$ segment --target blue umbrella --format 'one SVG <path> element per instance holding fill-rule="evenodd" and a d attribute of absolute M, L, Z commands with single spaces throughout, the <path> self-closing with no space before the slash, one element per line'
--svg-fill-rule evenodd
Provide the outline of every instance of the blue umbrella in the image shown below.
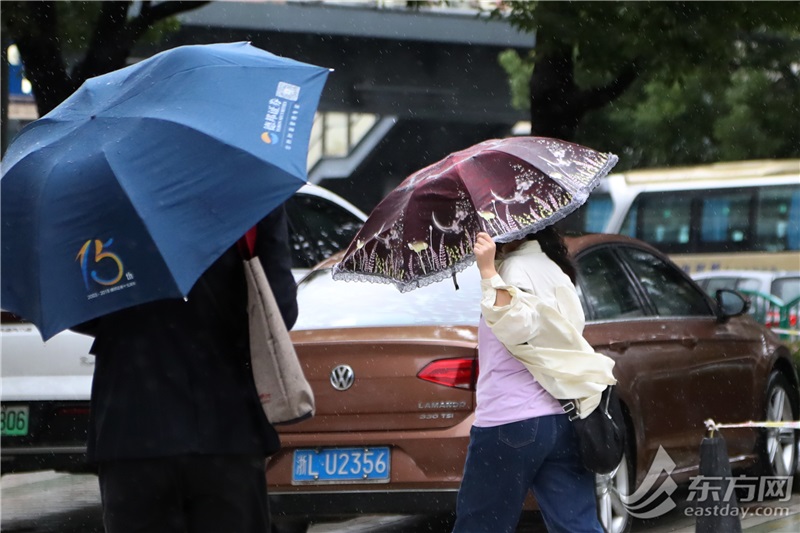
<path fill-rule="evenodd" d="M 23 130 L 8 148 L 0 177 L 2 308 L 32 321 L 46 339 L 71 326 L 120 309 L 163 298 L 184 297 L 202 273 L 249 228 L 293 194 L 307 179 L 307 155 L 311 126 L 329 70 L 276 56 L 245 43 L 180 46 L 128 67 L 89 80 L 58 107 Z"/>

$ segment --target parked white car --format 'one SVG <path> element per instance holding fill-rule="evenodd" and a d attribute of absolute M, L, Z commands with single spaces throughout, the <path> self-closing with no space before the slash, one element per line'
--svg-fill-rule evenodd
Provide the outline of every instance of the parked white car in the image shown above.
<path fill-rule="evenodd" d="M 800 296 L 800 271 L 768 271 L 746 270 L 714 270 L 691 274 L 694 280 L 708 293 L 712 295 L 719 289 L 730 289 L 756 291 L 761 293 L 775 296 L 787 304 Z"/>
<path fill-rule="evenodd" d="M 0 434 L 0 472 L 5 473 L 39 470 L 86 471 L 85 454 L 94 359 L 89 353 L 92 338 L 70 331 L 65 331 L 44 342 L 35 326 L 4 312 L 0 318 L 1 405 Z M 302 187 L 287 203 L 294 275 L 297 280 L 303 277 L 310 267 L 348 245 L 367 217 L 361 210 L 337 195 L 323 188 L 310 184 Z"/>

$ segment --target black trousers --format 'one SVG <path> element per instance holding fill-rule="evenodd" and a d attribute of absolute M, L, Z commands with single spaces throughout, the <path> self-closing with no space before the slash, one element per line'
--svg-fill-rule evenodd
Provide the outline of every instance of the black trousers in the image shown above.
<path fill-rule="evenodd" d="M 264 457 L 225 455 L 187 455 L 174 457 L 101 462 L 98 470 L 103 511 L 103 519 L 106 533 L 270 533 L 270 524 L 265 472 L 266 462 Z"/>

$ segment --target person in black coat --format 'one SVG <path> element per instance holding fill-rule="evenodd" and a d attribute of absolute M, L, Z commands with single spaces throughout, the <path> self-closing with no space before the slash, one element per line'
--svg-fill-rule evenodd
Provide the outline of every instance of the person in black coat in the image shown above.
<path fill-rule="evenodd" d="M 91 351 L 96 357 L 91 400 L 88 458 L 98 469 L 106 533 L 211 532 L 264 533 L 270 530 L 265 468 L 266 458 L 280 448 L 279 436 L 266 417 L 258 399 L 250 365 L 246 283 L 241 253 L 233 245 L 199 279 L 186 299 L 161 300 L 118 311 L 72 329 L 96 337 Z M 288 330 L 297 319 L 296 287 L 292 274 L 286 214 L 282 205 L 258 223 L 255 251 L 263 265 Z"/>

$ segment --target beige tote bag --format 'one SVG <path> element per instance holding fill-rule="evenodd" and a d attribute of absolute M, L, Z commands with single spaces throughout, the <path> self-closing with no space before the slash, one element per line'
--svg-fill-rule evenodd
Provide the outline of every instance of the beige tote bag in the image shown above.
<path fill-rule="evenodd" d="M 295 423 L 311 417 L 315 411 L 314 393 L 305 377 L 301 366 L 260 261 L 257 256 L 244 262 L 248 288 L 248 305 L 251 363 L 256 386 L 262 406 L 268 419 L 273 425 Z"/>

